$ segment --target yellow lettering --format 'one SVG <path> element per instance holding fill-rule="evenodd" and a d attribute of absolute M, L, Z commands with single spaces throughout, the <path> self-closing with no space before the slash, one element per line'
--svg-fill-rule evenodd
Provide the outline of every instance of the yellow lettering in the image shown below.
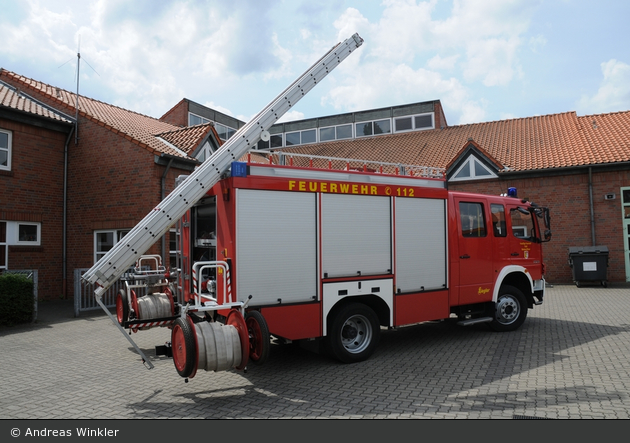
<path fill-rule="evenodd" d="M 296 182 L 294 181 L 289 181 L 289 190 L 293 190 L 295 187 Z"/>
<path fill-rule="evenodd" d="M 320 192 L 328 192 L 327 190 L 327 186 L 328 184 L 324 182 L 322 182 L 320 188 Z"/>
<path fill-rule="evenodd" d="M 349 187 L 349 185 L 347 184 L 340 184 L 341 192 L 344 193 L 348 193 Z"/>
<path fill-rule="evenodd" d="M 312 192 L 316 192 L 317 190 L 317 183 L 315 182 L 309 182 L 309 190 Z"/>
<path fill-rule="evenodd" d="M 371 195 L 377 195 L 377 186 L 372 185 L 371 188 Z"/>
<path fill-rule="evenodd" d="M 361 194 L 368 194 L 368 186 L 366 185 L 361 185 Z"/>
<path fill-rule="evenodd" d="M 306 189 L 306 183 L 302 181 L 300 181 L 299 184 L 299 190 L 301 191 L 305 191 Z"/>
<path fill-rule="evenodd" d="M 358 186 L 357 184 L 353 184 L 352 187 L 352 192 L 353 194 L 357 194 L 358 192 Z"/>
<path fill-rule="evenodd" d="M 330 191 L 331 193 L 335 193 L 339 192 L 337 190 L 337 184 L 335 183 L 330 183 Z"/>
<path fill-rule="evenodd" d="M 478 295 L 480 295 L 488 293 L 491 290 L 488 288 L 483 288 L 479 287 L 478 290 Z"/>

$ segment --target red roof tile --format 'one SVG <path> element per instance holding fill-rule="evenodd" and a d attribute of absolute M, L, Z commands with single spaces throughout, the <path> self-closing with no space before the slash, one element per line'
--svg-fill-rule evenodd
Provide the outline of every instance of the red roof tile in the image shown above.
<path fill-rule="evenodd" d="M 588 147 L 588 163 L 595 164 L 617 162 L 625 162 L 630 161 L 630 112 L 618 112 L 614 113 L 582 116 L 578 118 L 580 126 L 585 142 Z"/>
<path fill-rule="evenodd" d="M 48 118 L 52 120 L 68 123 L 73 123 L 70 119 L 60 113 L 53 111 L 31 99 L 23 94 L 19 93 L 15 88 L 0 82 L 0 107 L 10 108 L 14 110 L 36 115 Z"/>
<path fill-rule="evenodd" d="M 120 133 L 134 142 L 148 150 L 155 153 L 163 153 L 187 158 L 181 151 L 158 139 L 155 135 L 179 129 L 180 127 L 134 112 L 93 99 L 79 95 L 79 114 L 118 133 Z M 10 80 L 12 84 L 19 84 L 21 89 L 35 91 L 46 95 L 59 108 L 64 112 L 74 115 L 76 111 L 76 94 L 2 69 L 0 73 L 0 78 L 4 77 Z"/>
<path fill-rule="evenodd" d="M 420 165 L 445 168 L 452 162 L 471 139 L 492 159 L 503 166 L 502 171 L 524 171 L 581 166 L 581 165 L 630 161 L 630 111 L 618 113 L 579 117 L 573 112 L 466 125 L 452 126 L 440 129 L 385 135 L 285 148 L 284 152 L 294 152 L 322 156 L 358 158 L 368 160 Z M 597 121 L 599 127 L 594 130 L 591 120 Z"/>
<path fill-rule="evenodd" d="M 182 128 L 180 128 L 155 135 L 176 146 L 188 155 L 190 155 L 198 148 L 200 143 L 204 140 L 210 132 L 214 132 L 217 141 L 220 138 L 214 129 L 214 125 L 212 123 L 203 124 Z"/>

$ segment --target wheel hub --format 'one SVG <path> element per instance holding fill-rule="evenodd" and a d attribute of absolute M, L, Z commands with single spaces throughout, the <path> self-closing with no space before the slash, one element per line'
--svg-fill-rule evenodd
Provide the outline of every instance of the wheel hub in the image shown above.
<path fill-rule="evenodd" d="M 357 328 L 354 326 L 349 324 L 345 324 L 343 328 L 342 333 L 342 337 L 347 340 L 353 340 L 357 337 L 359 333 Z"/>
<path fill-rule="evenodd" d="M 516 301 L 511 297 L 505 297 L 500 299 L 497 305 L 497 319 L 502 323 L 510 323 L 515 320 L 518 316 L 519 312 L 519 307 Z"/>

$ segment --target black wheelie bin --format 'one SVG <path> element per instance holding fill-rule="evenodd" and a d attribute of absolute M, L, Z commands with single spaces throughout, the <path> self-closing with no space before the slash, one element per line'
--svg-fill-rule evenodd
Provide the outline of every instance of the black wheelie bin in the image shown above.
<path fill-rule="evenodd" d="M 569 247 L 569 264 L 573 272 L 573 280 L 578 288 L 581 283 L 590 282 L 600 282 L 602 286 L 607 287 L 608 250 L 607 246 L 584 246 L 582 247 Z"/>

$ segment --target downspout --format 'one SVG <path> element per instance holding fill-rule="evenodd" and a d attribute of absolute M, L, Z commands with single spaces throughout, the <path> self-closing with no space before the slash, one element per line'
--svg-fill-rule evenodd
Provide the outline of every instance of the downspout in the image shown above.
<path fill-rule="evenodd" d="M 592 171 L 592 167 L 589 167 L 588 172 L 589 170 L 589 189 L 590 211 L 590 218 L 591 228 L 592 246 L 596 246 L 595 229 L 594 209 L 593 200 L 593 194 Z"/>
<path fill-rule="evenodd" d="M 67 297 L 67 235 L 67 189 L 68 185 L 67 181 L 68 173 L 68 147 L 74 131 L 74 125 L 73 125 L 67 137 L 64 148 L 63 198 L 63 210 L 62 233 L 62 295 L 64 299 Z"/>
<path fill-rule="evenodd" d="M 174 159 L 170 158 L 165 170 L 161 178 L 161 202 L 165 197 L 165 183 L 166 177 L 172 164 Z M 161 240 L 161 253 L 163 260 L 164 265 L 166 265 L 168 257 L 166 253 L 166 233 Z"/>

